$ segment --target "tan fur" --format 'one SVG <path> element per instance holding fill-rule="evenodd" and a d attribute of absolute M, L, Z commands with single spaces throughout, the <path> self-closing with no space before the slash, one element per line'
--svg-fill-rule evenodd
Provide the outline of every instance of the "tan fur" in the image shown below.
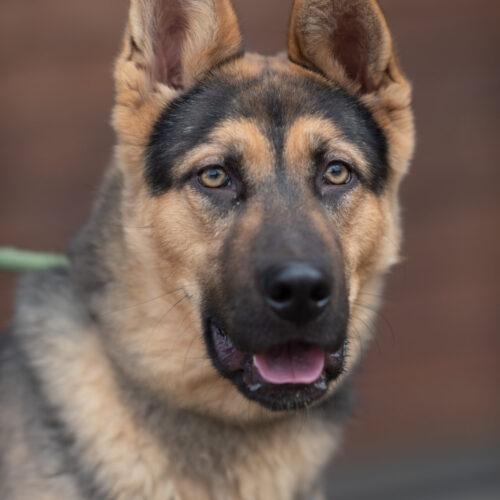
<path fill-rule="evenodd" d="M 368 167 L 367 160 L 355 145 L 346 139 L 343 135 L 330 121 L 316 117 L 302 117 L 292 124 L 288 133 L 285 151 L 286 159 L 299 176 L 298 178 L 303 178 L 304 172 L 310 170 L 311 166 L 310 158 L 312 153 L 319 143 L 323 143 L 327 146 L 331 155 L 337 159 L 341 159 L 349 163 L 355 164 L 362 170 L 367 171 Z"/>
<path fill-rule="evenodd" d="M 231 147 L 243 156 L 245 164 L 245 170 L 249 171 L 249 179 L 256 183 L 261 182 L 273 174 L 272 166 L 275 159 L 271 150 L 271 146 L 264 133 L 254 121 L 246 119 L 227 119 L 213 130 L 206 143 L 191 151 L 188 157 L 184 158 L 181 165 L 177 165 L 176 174 L 181 175 L 188 172 L 201 164 L 210 165 L 222 160 L 227 150 Z"/>

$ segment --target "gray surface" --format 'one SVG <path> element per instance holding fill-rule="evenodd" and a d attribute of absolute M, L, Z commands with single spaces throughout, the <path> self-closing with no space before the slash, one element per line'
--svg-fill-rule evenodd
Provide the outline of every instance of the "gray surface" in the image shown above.
<path fill-rule="evenodd" d="M 500 447 L 479 451 L 441 454 L 429 454 L 408 459 L 400 459 L 381 463 L 375 459 L 355 465 L 336 467 L 329 478 L 329 500 L 500 500 Z"/>

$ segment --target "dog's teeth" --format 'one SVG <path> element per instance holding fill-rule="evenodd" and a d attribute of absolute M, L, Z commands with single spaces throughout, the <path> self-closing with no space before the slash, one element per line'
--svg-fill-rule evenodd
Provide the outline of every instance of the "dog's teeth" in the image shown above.
<path fill-rule="evenodd" d="M 325 390 L 327 389 L 327 385 L 325 380 L 326 379 L 322 378 L 314 384 L 314 387 L 320 390 Z"/>
<path fill-rule="evenodd" d="M 262 388 L 262 384 L 260 384 L 256 383 L 258 384 L 249 385 L 248 387 L 251 392 L 255 392 Z"/>

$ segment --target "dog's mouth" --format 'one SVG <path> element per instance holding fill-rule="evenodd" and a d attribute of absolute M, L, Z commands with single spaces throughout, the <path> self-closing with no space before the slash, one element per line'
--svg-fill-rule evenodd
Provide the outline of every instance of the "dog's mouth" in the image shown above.
<path fill-rule="evenodd" d="M 214 321 L 210 319 L 207 323 L 207 337 L 208 349 L 214 364 L 221 374 L 232 381 L 247 398 L 258 402 L 270 410 L 281 411 L 301 409 L 320 399 L 326 394 L 330 382 L 338 378 L 343 371 L 346 347 L 345 343 L 335 351 L 328 351 L 321 347 L 313 344 L 297 341 L 276 345 L 263 352 L 250 353 L 239 350 L 228 336 Z"/>

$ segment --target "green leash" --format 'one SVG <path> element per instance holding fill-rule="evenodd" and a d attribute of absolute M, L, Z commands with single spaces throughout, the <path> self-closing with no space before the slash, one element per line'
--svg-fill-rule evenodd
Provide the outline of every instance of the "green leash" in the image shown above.
<path fill-rule="evenodd" d="M 42 270 L 54 267 L 66 267 L 70 264 L 68 258 L 62 254 L 40 252 L 28 251 L 5 247 L 0 247 L 0 270 L 15 272 L 33 271 Z"/>

